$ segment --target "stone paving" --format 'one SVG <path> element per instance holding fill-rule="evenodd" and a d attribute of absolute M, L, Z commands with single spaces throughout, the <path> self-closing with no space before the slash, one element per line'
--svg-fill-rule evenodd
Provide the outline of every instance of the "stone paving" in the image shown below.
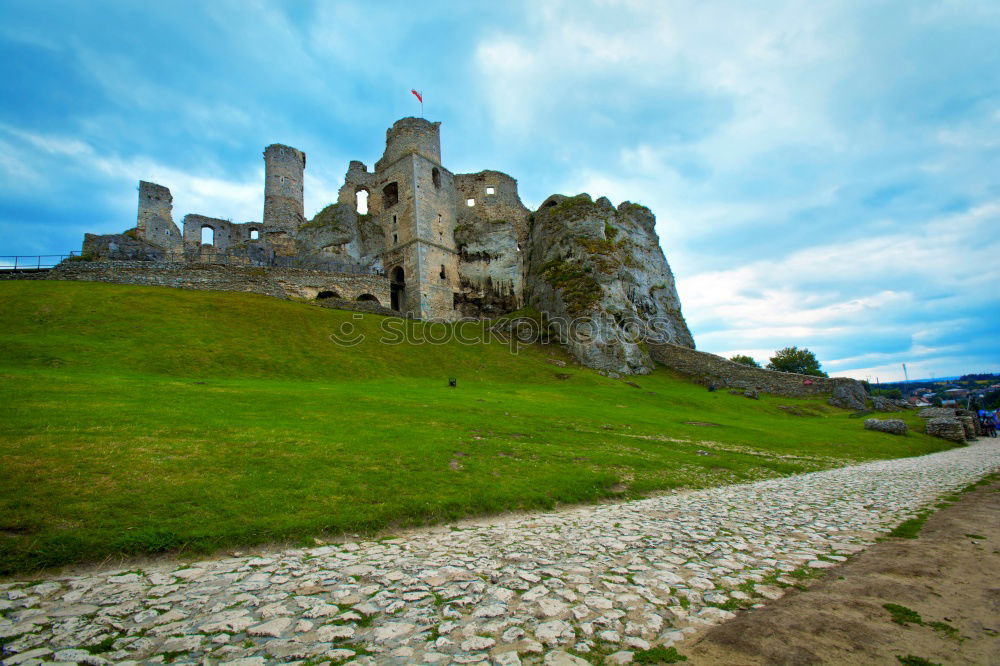
<path fill-rule="evenodd" d="M 376 542 L 349 543 L 177 565 L 160 564 L 132 570 L 0 584 L 0 641 L 5 665 L 49 663 L 215 663 L 237 666 L 278 662 L 381 664 L 584 664 L 599 653 L 606 663 L 629 663 L 635 651 L 676 644 L 689 634 L 734 616 L 727 608 L 779 598 L 798 572 L 833 567 L 936 498 L 1000 468 L 1000 443 L 983 442 L 923 457 L 878 462 L 749 484 L 673 494 L 649 499 L 524 516 L 500 517 L 454 527 L 427 529 Z"/>

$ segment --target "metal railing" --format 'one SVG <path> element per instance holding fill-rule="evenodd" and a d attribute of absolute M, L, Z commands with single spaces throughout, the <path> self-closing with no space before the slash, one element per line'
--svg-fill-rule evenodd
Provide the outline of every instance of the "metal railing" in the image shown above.
<path fill-rule="evenodd" d="M 70 257 L 80 255 L 80 251 L 72 251 L 68 254 L 56 255 L 10 255 L 4 256 L 0 255 L 0 271 L 11 272 L 34 272 L 51 269 L 62 261 Z"/>

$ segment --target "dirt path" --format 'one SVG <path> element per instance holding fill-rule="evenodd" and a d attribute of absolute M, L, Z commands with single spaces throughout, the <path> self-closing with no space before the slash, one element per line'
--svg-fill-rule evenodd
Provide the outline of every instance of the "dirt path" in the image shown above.
<path fill-rule="evenodd" d="M 821 664 L 900 664 L 898 657 L 915 656 L 927 660 L 901 663 L 961 665 L 1000 665 L 1000 481 L 964 494 L 958 503 L 931 515 L 917 539 L 894 539 L 879 543 L 829 573 L 805 591 L 798 591 L 714 628 L 679 647 L 691 666 L 725 665 L 734 666 Z M 884 604 L 896 604 L 919 613 L 924 624 L 896 624 Z M 953 636 L 944 625 L 929 626 L 938 621 L 958 630 Z"/>

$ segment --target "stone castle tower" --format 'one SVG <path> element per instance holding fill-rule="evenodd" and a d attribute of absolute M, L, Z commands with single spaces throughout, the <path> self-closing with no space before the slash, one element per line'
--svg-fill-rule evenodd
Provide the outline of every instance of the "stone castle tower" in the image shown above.
<path fill-rule="evenodd" d="M 306 161 L 305 153 L 297 149 L 280 144 L 271 144 L 264 150 L 265 170 L 265 184 L 263 218 L 262 222 L 266 229 L 274 231 L 282 230 L 292 232 L 305 222 L 303 198 L 303 177 Z"/>
<path fill-rule="evenodd" d="M 457 194 L 453 174 L 441 164 L 439 123 L 411 117 L 398 120 L 387 132 L 385 153 L 375 165 L 375 196 L 380 197 L 379 222 L 386 235 L 382 263 L 392 283 L 392 307 L 415 318 L 455 318 L 455 296 L 459 283 L 459 257 L 454 238 Z"/>

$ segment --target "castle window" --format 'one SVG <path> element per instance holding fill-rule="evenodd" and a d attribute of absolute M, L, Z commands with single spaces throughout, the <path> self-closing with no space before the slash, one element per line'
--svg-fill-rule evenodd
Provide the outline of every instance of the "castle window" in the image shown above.
<path fill-rule="evenodd" d="M 468 207 L 474 207 L 475 205 L 475 199 L 471 198 L 469 198 L 466 203 Z"/>
<path fill-rule="evenodd" d="M 394 214 L 392 217 L 392 222 L 393 226 L 396 226 L 397 224 L 397 215 Z"/>
<path fill-rule="evenodd" d="M 398 183 L 393 182 L 386 185 L 383 189 L 383 207 L 388 208 L 397 204 L 399 200 Z"/>
<path fill-rule="evenodd" d="M 203 225 L 201 229 L 201 244 L 204 245 L 214 246 L 215 238 L 215 229 L 207 225 Z"/>
<path fill-rule="evenodd" d="M 487 187 L 486 188 L 486 194 L 489 195 L 494 195 L 495 193 L 495 188 L 491 186 Z"/>
<path fill-rule="evenodd" d="M 398 243 L 398 239 L 397 234 L 394 233 L 393 236 L 393 244 L 397 244 Z"/>
<path fill-rule="evenodd" d="M 441 185 L 441 181 L 440 170 L 435 167 L 432 170 L 432 180 L 433 184 L 436 189 L 440 189 Z"/>
<path fill-rule="evenodd" d="M 367 190 L 358 190 L 355 195 L 356 199 L 356 212 L 359 214 L 366 214 L 369 212 L 368 207 L 368 200 L 369 194 Z"/>
<path fill-rule="evenodd" d="M 251 229 L 250 232 L 249 236 L 250 240 L 258 240 L 259 238 L 259 231 L 256 229 Z"/>
<path fill-rule="evenodd" d="M 441 265 L 440 267 L 440 271 L 439 275 L 441 279 L 446 279 L 445 265 Z"/>

